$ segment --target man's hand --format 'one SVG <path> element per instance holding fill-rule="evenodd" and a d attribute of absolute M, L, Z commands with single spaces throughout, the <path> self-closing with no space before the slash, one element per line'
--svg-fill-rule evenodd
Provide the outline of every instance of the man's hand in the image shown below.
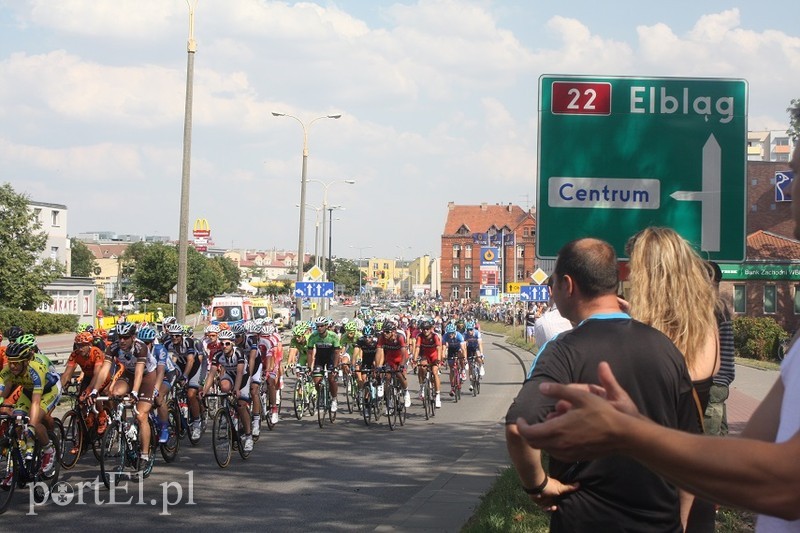
<path fill-rule="evenodd" d="M 557 504 L 559 499 L 564 495 L 575 491 L 579 489 L 579 484 L 565 484 L 554 478 L 550 477 L 542 493 L 534 495 L 529 495 L 531 500 L 535 504 L 542 510 L 551 512 L 557 510 Z"/>

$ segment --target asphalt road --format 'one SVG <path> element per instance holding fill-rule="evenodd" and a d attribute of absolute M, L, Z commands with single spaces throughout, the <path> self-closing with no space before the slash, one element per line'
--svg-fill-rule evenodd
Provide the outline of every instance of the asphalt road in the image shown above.
<path fill-rule="evenodd" d="M 65 506 L 53 503 L 31 508 L 28 489 L 19 490 L 5 515 L 0 518 L 4 529 L 80 530 L 90 524 L 122 530 L 191 528 L 200 532 L 223 529 L 273 531 L 370 531 L 399 517 L 444 475 L 481 471 L 482 447 L 496 455 L 505 412 L 523 379 L 525 363 L 509 351 L 495 345 L 499 338 L 486 338 L 487 372 L 479 397 L 466 396 L 456 405 L 444 393 L 443 406 L 432 421 L 425 421 L 420 403 L 414 400 L 405 425 L 392 432 L 383 420 L 367 428 L 359 414 L 340 411 L 335 423 L 319 429 L 316 418 L 297 421 L 290 412 L 291 379 L 284 390 L 282 420 L 272 432 L 265 428 L 250 458 L 244 462 L 235 452 L 229 468 L 221 469 L 215 464 L 207 433 L 196 448 L 183 441 L 177 462 L 166 465 L 159 456 L 153 474 L 140 485 L 135 482 L 117 490 L 113 497 L 108 490 L 88 485 L 82 488 L 83 504 L 78 503 L 78 483 L 92 481 L 99 475 L 99 468 L 91 453 L 85 455 L 74 469 L 60 476 L 73 492 L 73 501 Z M 454 514 L 452 525 L 456 531 L 465 517 Z M 492 467 L 481 473 L 492 479 Z"/>

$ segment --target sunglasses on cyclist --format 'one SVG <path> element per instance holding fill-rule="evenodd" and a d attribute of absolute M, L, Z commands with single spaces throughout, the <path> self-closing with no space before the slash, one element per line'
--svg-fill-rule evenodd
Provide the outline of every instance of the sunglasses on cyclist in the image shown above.
<path fill-rule="evenodd" d="M 222 341 L 221 344 L 223 346 L 232 346 L 234 343 L 230 341 Z"/>
<path fill-rule="evenodd" d="M 120 340 L 124 340 L 131 339 L 132 337 L 132 335 L 119 335 L 118 338 Z"/>

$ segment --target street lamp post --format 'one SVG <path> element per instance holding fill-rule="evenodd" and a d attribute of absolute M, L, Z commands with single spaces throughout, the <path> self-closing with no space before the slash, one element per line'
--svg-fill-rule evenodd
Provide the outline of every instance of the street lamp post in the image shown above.
<path fill-rule="evenodd" d="M 186 0 L 189 8 L 189 33 L 187 45 L 187 68 L 183 149 L 179 227 L 177 293 L 177 318 L 179 323 L 185 323 L 187 301 L 188 251 L 189 199 L 192 120 L 194 59 L 197 47 L 194 37 L 194 12 L 199 0 Z"/>
<path fill-rule="evenodd" d="M 332 260 L 332 212 L 337 209 L 341 210 L 345 210 L 345 208 L 340 206 L 332 206 L 328 208 L 329 219 L 328 224 L 328 237 L 327 260 L 327 269 L 326 271 L 327 279 L 331 281 L 331 276 L 332 270 L 331 266 Z"/>
<path fill-rule="evenodd" d="M 334 180 L 329 182 L 325 182 L 315 179 L 309 179 L 308 182 L 315 182 L 323 185 L 323 197 L 322 210 L 323 218 L 322 245 L 322 263 L 321 263 L 323 272 L 328 272 L 326 261 L 327 255 L 327 251 L 326 247 L 327 243 L 327 235 L 328 233 L 324 215 L 325 211 L 329 209 L 328 202 L 328 190 L 331 185 L 338 183 L 355 184 L 356 180 L 352 179 Z M 340 208 L 340 206 L 334 206 L 334 208 Z"/>
<path fill-rule="evenodd" d="M 322 209 L 322 207 L 306 204 L 306 208 L 312 208 L 315 212 L 315 230 L 314 251 L 315 265 L 321 268 L 320 263 L 319 251 L 318 249 L 319 241 L 320 235 L 319 237 L 320 216 Z M 296 207 L 299 207 L 299 204 L 296 204 Z M 323 224 L 324 226 L 324 219 Z"/>
<path fill-rule="evenodd" d="M 321 116 L 313 119 L 306 124 L 296 116 L 290 114 L 278 112 L 271 112 L 274 117 L 288 117 L 294 119 L 301 125 L 303 132 L 303 147 L 302 158 L 300 206 L 299 225 L 299 231 L 297 259 L 298 263 L 297 270 L 296 281 L 302 281 L 303 277 L 304 245 L 306 192 L 307 174 L 308 146 L 308 131 L 313 123 L 322 119 L 338 119 L 342 116 L 341 114 Z M 302 318 L 302 299 L 296 297 L 296 316 L 298 320 Z"/>
<path fill-rule="evenodd" d="M 358 296 L 360 302 L 363 296 L 362 271 L 361 270 L 363 259 L 363 250 L 372 248 L 372 246 L 366 246 L 360 247 L 351 245 L 350 248 L 354 248 L 358 249 L 359 253 L 359 262 L 358 266 L 359 274 L 359 292 Z"/>

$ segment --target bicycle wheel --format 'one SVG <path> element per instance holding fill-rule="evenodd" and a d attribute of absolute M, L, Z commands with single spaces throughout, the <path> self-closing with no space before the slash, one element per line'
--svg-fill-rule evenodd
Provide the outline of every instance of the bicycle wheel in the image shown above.
<path fill-rule="evenodd" d="M 176 458 L 179 450 L 180 442 L 180 434 L 181 416 L 177 402 L 173 398 L 168 407 L 168 437 L 166 442 L 160 444 L 160 448 L 162 456 L 167 463 L 173 462 Z"/>
<path fill-rule="evenodd" d="M 295 382 L 293 393 L 293 406 L 296 419 L 299 420 L 303 417 L 306 409 L 306 404 L 307 400 L 304 395 L 305 383 L 303 380 L 299 379 Z"/>
<path fill-rule="evenodd" d="M 232 454 L 232 429 L 230 421 L 224 408 L 219 408 L 214 416 L 212 424 L 212 445 L 215 459 L 218 465 L 222 468 L 227 467 L 230 462 Z"/>
<path fill-rule="evenodd" d="M 472 393 L 473 397 L 476 397 L 479 391 L 479 378 L 477 366 L 474 363 L 471 365 L 470 376 L 472 388 Z"/>
<path fill-rule="evenodd" d="M 120 428 L 119 421 L 109 425 L 101 441 L 101 447 L 100 468 L 101 478 L 106 487 L 110 488 L 112 477 L 124 472 L 126 460 L 127 447 L 125 437 Z"/>
<path fill-rule="evenodd" d="M 362 390 L 358 396 L 360 405 L 360 409 L 366 426 L 370 426 L 372 400 L 370 386 L 366 383 Z"/>
<path fill-rule="evenodd" d="M 306 391 L 305 395 L 306 399 L 306 407 L 309 413 L 309 415 L 313 417 L 316 413 L 316 411 L 318 400 L 318 393 L 316 387 L 310 382 L 306 382 Z"/>
<path fill-rule="evenodd" d="M 328 392 L 327 383 L 323 377 L 323 382 L 318 393 L 317 410 L 318 424 L 321 429 L 323 425 L 326 412 L 329 408 L 327 404 L 329 395 Z"/>
<path fill-rule="evenodd" d="M 394 430 L 396 421 L 395 417 L 396 405 L 396 400 L 393 387 L 388 383 L 384 387 L 384 400 L 386 417 L 390 430 Z"/>
<path fill-rule="evenodd" d="M 12 497 L 17 484 L 18 468 L 15 464 L 13 458 L 13 449 L 9 439 L 3 437 L 0 441 L 0 484 L 0 514 L 4 513 L 7 509 Z"/>
<path fill-rule="evenodd" d="M 245 436 L 243 423 L 240 418 L 238 421 L 236 434 L 236 437 L 238 444 L 237 448 L 240 455 L 243 460 L 247 460 L 252 451 L 246 451 L 244 446 Z"/>
<path fill-rule="evenodd" d="M 397 407 L 397 416 L 400 424 L 402 427 L 405 423 L 407 414 L 407 409 L 405 406 L 405 392 L 400 384 L 396 390 L 398 400 Z"/>
<path fill-rule="evenodd" d="M 353 386 L 350 374 L 345 374 L 343 377 L 343 383 L 346 402 L 347 409 L 349 414 L 353 414 L 353 406 L 355 403 L 355 399 L 353 395 Z"/>
<path fill-rule="evenodd" d="M 81 426 L 80 416 L 75 409 L 69 411 L 63 416 L 62 421 L 64 432 L 62 442 L 62 452 L 59 459 L 62 467 L 67 470 L 72 468 L 77 462 L 83 451 L 84 437 L 84 433 Z"/>
<path fill-rule="evenodd" d="M 429 395 L 430 384 L 428 382 L 424 382 L 422 386 L 422 395 L 423 401 L 422 401 L 424 412 L 425 419 L 428 420 L 431 415 L 429 410 L 430 406 L 428 401 Z"/>
<path fill-rule="evenodd" d="M 200 419 L 199 421 L 201 430 L 200 433 L 196 439 L 192 437 L 192 426 L 187 418 L 186 421 L 182 415 L 182 423 L 185 422 L 189 441 L 192 446 L 196 446 L 199 442 L 201 438 L 202 434 L 205 430 L 207 426 L 207 421 L 209 416 L 209 412 L 207 407 L 201 402 L 200 409 Z"/>

